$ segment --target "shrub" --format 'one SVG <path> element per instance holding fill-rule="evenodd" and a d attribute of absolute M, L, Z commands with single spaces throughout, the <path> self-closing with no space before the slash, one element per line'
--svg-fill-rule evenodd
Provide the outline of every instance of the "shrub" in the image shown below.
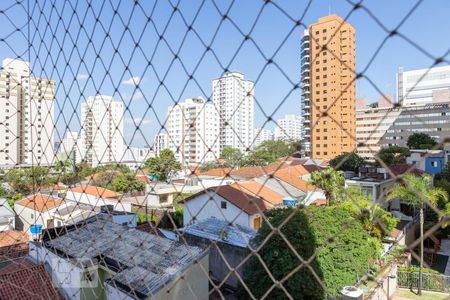
<path fill-rule="evenodd" d="M 352 285 L 367 272 L 370 261 L 377 256 L 378 247 L 374 247 L 373 241 L 361 223 L 353 217 L 351 213 L 341 207 L 323 207 L 309 206 L 299 210 L 291 208 L 272 211 L 269 220 L 273 226 L 279 226 L 291 214 L 295 214 L 280 230 L 296 251 L 305 261 L 316 255 L 307 266 L 303 266 L 282 284 L 295 299 L 325 299 L 327 295 L 326 291 L 335 297 L 343 286 Z M 281 280 L 301 264 L 301 262 L 279 234 L 271 235 L 258 253 L 276 280 Z M 273 284 L 264 267 L 256 257 L 252 257 L 248 266 L 244 272 L 244 281 L 257 299 L 262 297 Z M 262 243 L 273 230 L 265 223 L 253 241 L 257 244 Z M 266 298 L 273 299 L 285 299 L 286 295 L 281 288 L 274 288 Z M 326 292 L 312 273 L 311 268 L 325 285 Z M 239 291 L 241 299 L 249 297 L 243 288 Z"/>

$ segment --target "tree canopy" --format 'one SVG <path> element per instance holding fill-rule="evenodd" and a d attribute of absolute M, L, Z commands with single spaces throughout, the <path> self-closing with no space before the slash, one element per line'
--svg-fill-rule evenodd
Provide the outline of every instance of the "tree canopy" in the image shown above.
<path fill-rule="evenodd" d="M 407 142 L 407 146 L 411 149 L 430 149 L 434 147 L 437 143 L 430 135 L 423 133 L 413 133 L 413 134 L 409 136 Z"/>
<path fill-rule="evenodd" d="M 323 283 L 330 296 L 337 296 L 342 287 L 348 285 L 354 285 L 355 281 L 366 273 L 371 260 L 378 257 L 377 248 L 369 241 L 373 241 L 361 222 L 356 221 L 352 213 L 340 207 L 328 207 L 308 206 L 301 209 L 277 209 L 271 212 L 270 223 L 276 227 L 285 222 L 280 228 L 281 232 L 300 256 L 306 260 L 315 255 L 315 257 L 309 264 L 312 270 L 307 266 L 303 266 L 282 284 L 294 299 L 327 299 L 327 294 L 312 273 L 314 271 Z M 281 281 L 302 263 L 278 233 L 271 235 L 272 230 L 265 222 L 257 235 L 254 241 L 258 245 L 268 238 L 258 253 L 276 280 Z M 244 281 L 250 290 L 256 298 L 261 298 L 273 284 L 260 260 L 253 255 L 244 272 Z M 276 287 L 268 294 L 267 299 L 285 299 L 286 295 L 282 289 Z M 240 298 L 250 298 L 242 288 Z"/>
<path fill-rule="evenodd" d="M 360 167 L 364 165 L 366 160 L 357 154 L 352 152 L 353 153 L 344 153 L 340 155 L 337 156 L 331 160 L 330 161 L 330 166 L 337 170 L 348 171 L 358 172 Z"/>
<path fill-rule="evenodd" d="M 224 146 L 220 154 L 220 158 L 226 160 L 228 166 L 237 167 L 241 166 L 243 157 L 243 155 L 239 149 L 231 147 L 232 146 Z"/>
<path fill-rule="evenodd" d="M 406 159 L 410 154 L 410 152 L 408 148 L 395 145 L 385 148 L 383 148 L 378 152 L 377 157 L 381 160 L 388 166 L 399 164 L 404 164 L 406 163 Z M 378 162 L 377 163 L 378 165 L 382 165 Z"/>
<path fill-rule="evenodd" d="M 150 158 L 145 162 L 144 166 L 149 169 L 148 174 L 155 177 L 159 180 L 164 181 L 169 180 L 174 174 L 177 171 L 181 168 L 181 164 L 177 161 L 172 151 L 168 149 L 163 149 L 159 157 L 154 157 Z"/>
<path fill-rule="evenodd" d="M 345 183 L 345 179 L 342 171 L 337 171 L 332 168 L 329 168 L 322 171 L 317 171 L 312 173 L 310 183 L 323 191 L 327 200 L 330 205 L 333 205 L 342 202 L 344 193 L 343 191 Z"/>

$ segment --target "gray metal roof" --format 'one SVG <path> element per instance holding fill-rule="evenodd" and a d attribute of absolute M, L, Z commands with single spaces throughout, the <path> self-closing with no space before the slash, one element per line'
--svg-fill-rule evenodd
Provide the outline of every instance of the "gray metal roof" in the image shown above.
<path fill-rule="evenodd" d="M 244 248 L 248 246 L 251 239 L 256 235 L 256 231 L 250 228 L 242 226 L 236 224 L 230 225 L 227 221 L 213 217 L 209 218 L 185 227 L 180 229 L 180 231 L 193 235 L 205 238 L 211 240 L 216 240 L 225 243 Z"/>
<path fill-rule="evenodd" d="M 101 213 L 94 217 L 95 221 L 87 222 L 82 226 L 73 231 L 47 242 L 47 247 L 54 248 L 74 258 L 81 259 L 92 259 L 101 255 L 116 262 L 125 267 L 117 272 L 110 280 L 126 286 L 132 290 L 148 296 L 152 295 L 164 285 L 172 280 L 191 265 L 205 253 L 202 249 L 184 244 L 114 223 L 109 215 Z"/>

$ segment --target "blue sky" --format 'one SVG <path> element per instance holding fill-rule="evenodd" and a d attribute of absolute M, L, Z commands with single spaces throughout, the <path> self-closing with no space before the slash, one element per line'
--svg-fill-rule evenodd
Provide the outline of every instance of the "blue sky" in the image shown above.
<path fill-rule="evenodd" d="M 54 140 L 58 140 L 65 129 L 79 130 L 80 103 L 85 97 L 99 93 L 111 95 L 125 103 L 125 140 L 136 146 L 152 145 L 154 134 L 160 130 L 170 104 L 188 97 L 197 96 L 209 97 L 211 93 L 211 80 L 220 76 L 226 68 L 244 73 L 246 78 L 256 82 L 255 95 L 257 102 L 255 127 L 262 125 L 266 119 L 265 115 L 274 115 L 275 119 L 285 114 L 300 113 L 300 91 L 291 91 L 293 83 L 299 82 L 299 42 L 304 29 L 281 12 L 280 7 L 296 21 L 304 15 L 303 24 L 310 24 L 330 12 L 347 17 L 353 8 L 349 1 L 315 0 L 308 7 L 308 1 L 275 1 L 278 6 L 258 0 L 235 1 L 230 9 L 230 0 L 183 0 L 178 6 L 178 11 L 174 11 L 170 1 L 141 1 L 141 6 L 134 6 L 132 1 L 123 1 L 114 9 L 108 1 L 94 1 L 91 8 L 84 1 L 56 2 L 54 9 L 46 2 L 46 6 L 31 5 L 30 9 L 33 22 L 30 27 L 32 47 L 30 52 L 26 51 L 28 31 L 27 25 L 17 32 L 15 28 L 25 26 L 26 9 L 17 4 L 0 16 L 3 25 L 0 29 L 0 58 L 21 56 L 32 61 L 34 75 L 54 78 L 58 84 L 55 110 L 58 132 Z M 434 57 L 441 56 L 450 49 L 450 0 L 430 0 L 422 2 L 398 31 Z M 365 74 L 385 94 L 395 94 L 395 73 L 402 65 L 405 70 L 430 67 L 434 60 L 400 37 L 394 36 L 386 41 Z M 357 70 L 362 72 L 388 34 L 363 9 L 351 13 L 347 20 L 356 28 Z M 362 4 L 390 30 L 396 27 L 418 1 L 409 0 L 368 0 Z M 357 81 L 357 96 L 367 97 L 371 103 L 379 97 L 378 92 L 365 78 Z M 130 80 L 131 76 L 140 78 L 139 91 Z M 249 33 L 259 14 L 258 20 L 250 34 L 252 39 L 244 42 L 244 35 Z M 273 64 L 266 66 L 266 58 L 272 57 L 277 50 Z M 6 0 L 1 3 L 4 9 L 16 1 Z M 221 15 L 228 11 L 229 20 L 223 21 Z M 205 52 L 205 45 L 211 45 L 212 50 Z M 265 126 L 272 129 L 275 124 L 269 123 Z M 146 21 L 153 10 L 151 22 Z M 174 51 L 180 57 L 174 60 Z M 194 80 L 189 80 L 189 74 L 193 74 Z M 186 32 L 191 23 L 193 30 Z M 450 61 L 450 54 L 444 58 Z M 220 28 L 212 39 L 220 23 Z"/>

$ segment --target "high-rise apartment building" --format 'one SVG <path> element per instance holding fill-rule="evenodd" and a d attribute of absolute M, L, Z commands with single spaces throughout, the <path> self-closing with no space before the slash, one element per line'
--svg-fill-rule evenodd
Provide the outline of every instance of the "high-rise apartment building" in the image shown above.
<path fill-rule="evenodd" d="M 269 140 L 273 140 L 274 139 L 274 135 L 272 130 L 263 128 L 255 128 L 254 131 L 255 136 L 254 139 L 253 147 L 256 147 L 262 143 Z"/>
<path fill-rule="evenodd" d="M 254 82 L 245 79 L 243 74 L 236 72 L 227 72 L 220 78 L 213 80 L 212 84 L 213 96 L 213 101 L 219 113 L 220 125 L 220 150 L 225 146 L 230 146 L 238 149 L 242 152 L 247 152 L 252 147 L 254 134 Z"/>
<path fill-rule="evenodd" d="M 82 156 L 85 150 L 84 141 L 79 137 L 81 136 L 77 133 L 79 132 L 68 131 L 65 136 L 63 140 L 61 142 L 59 148 L 59 153 L 64 154 L 68 157 L 67 158 L 71 159 L 76 162 L 74 163 L 78 163 L 82 162 L 83 158 Z"/>
<path fill-rule="evenodd" d="M 396 145 L 406 147 L 408 138 L 412 134 L 417 132 L 428 134 L 438 142 L 442 142 L 450 135 L 450 104 L 446 103 L 440 104 L 433 104 L 418 106 L 407 106 L 391 108 L 368 108 L 357 111 L 357 117 L 356 121 L 357 129 L 356 134 L 358 145 L 357 153 L 361 156 L 368 159 L 372 159 L 378 153 L 381 148 Z"/>
<path fill-rule="evenodd" d="M 441 67 L 436 67 L 428 69 L 423 69 L 408 71 L 399 70 L 397 74 L 397 102 L 404 106 L 425 105 L 424 104 L 450 102 L 450 66 L 443 66 Z"/>
<path fill-rule="evenodd" d="M 155 156 L 159 157 L 161 153 L 161 151 L 168 148 L 168 137 L 167 133 L 163 132 L 159 132 L 161 133 L 156 134 L 154 138 L 154 144 L 153 148 L 155 155 Z"/>
<path fill-rule="evenodd" d="M 275 139 L 279 140 L 294 141 L 300 141 L 302 138 L 302 117 L 298 115 L 285 115 L 285 117 L 277 120 L 277 124 L 274 131 L 274 135 Z"/>
<path fill-rule="evenodd" d="M 101 95 L 88 97 L 85 102 L 81 104 L 81 125 L 82 123 L 81 135 L 84 145 L 82 156 L 84 161 L 94 166 L 121 161 L 124 154 L 124 137 L 123 115 L 124 111 L 122 102 L 114 101 L 113 97 Z"/>
<path fill-rule="evenodd" d="M 305 126 L 305 137 L 310 139 L 306 146 L 307 150 L 312 158 L 333 158 L 345 152 L 351 152 L 355 150 L 356 118 L 355 104 L 356 100 L 355 71 L 355 30 L 352 25 L 336 15 L 330 15 L 319 19 L 317 23 L 310 25 L 302 40 L 301 53 L 302 99 L 302 107 Z"/>
<path fill-rule="evenodd" d="M 53 116 L 54 114 L 54 98 L 55 82 L 50 79 L 35 77 L 31 74 L 31 67 L 29 62 L 8 58 L 3 60 L 3 65 L 0 75 L 0 166 L 9 167 L 21 165 L 51 165 L 54 161 L 54 142 L 53 138 L 54 124 Z"/>
<path fill-rule="evenodd" d="M 168 108 L 167 126 L 168 138 L 168 149 L 173 151 L 177 160 L 185 165 L 194 165 L 215 160 L 219 157 L 219 120 L 218 113 L 212 103 L 206 103 L 202 97 L 188 98 L 183 102 Z"/>

